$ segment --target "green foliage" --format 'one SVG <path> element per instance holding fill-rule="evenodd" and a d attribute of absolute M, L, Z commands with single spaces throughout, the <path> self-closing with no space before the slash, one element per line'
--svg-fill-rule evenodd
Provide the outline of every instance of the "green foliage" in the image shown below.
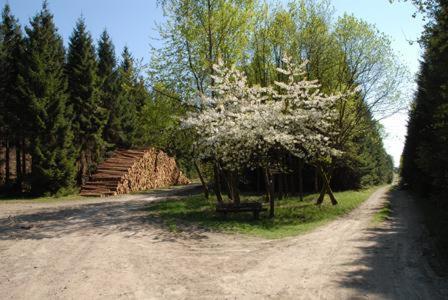
<path fill-rule="evenodd" d="M 25 121 L 22 114 L 22 101 L 20 91 L 18 85 L 18 81 L 21 71 L 21 67 L 24 48 L 24 42 L 21 29 L 18 21 L 11 13 L 9 5 L 5 5 L 2 14 L 2 20 L 0 30 L 0 90 L 1 94 L 0 107 L 0 135 L 6 139 L 11 139 L 13 132 L 23 131 L 23 122 Z"/>
<path fill-rule="evenodd" d="M 435 23 L 426 30 L 428 38 L 425 44 L 426 48 L 418 80 L 418 90 L 411 110 L 407 137 L 403 156 L 401 173 L 405 184 L 415 191 L 442 194 L 448 190 L 448 74 L 446 67 L 448 60 L 448 4 L 442 4 L 436 14 Z"/>
<path fill-rule="evenodd" d="M 138 142 L 137 132 L 140 125 L 139 122 L 139 113 L 144 105 L 149 100 L 149 94 L 144 81 L 139 75 L 139 71 L 136 66 L 135 62 L 127 47 L 125 47 L 122 54 L 122 60 L 118 70 L 119 77 L 118 80 L 118 92 L 116 105 L 112 110 L 116 116 L 115 121 L 111 126 L 115 131 L 115 144 L 120 147 L 128 147 L 136 145 Z"/>
<path fill-rule="evenodd" d="M 69 104 L 72 114 L 72 129 L 75 134 L 74 139 L 74 144 L 77 149 L 78 178 L 78 182 L 82 182 L 82 177 L 90 173 L 89 171 L 101 157 L 104 146 L 104 142 L 102 138 L 102 133 L 105 121 L 105 113 L 101 105 L 101 100 L 99 96 L 97 72 L 97 65 L 95 51 L 90 33 L 88 33 L 83 19 L 79 19 L 69 41 L 69 47 L 66 68 L 66 72 L 68 80 L 69 96 Z"/>
<path fill-rule="evenodd" d="M 97 71 L 99 90 L 99 95 L 101 106 L 105 109 L 107 116 L 106 115 L 107 122 L 105 125 L 103 132 L 103 138 L 107 144 L 108 148 L 115 146 L 118 141 L 115 137 L 120 136 L 120 131 L 119 133 L 121 122 L 121 118 L 118 101 L 118 97 L 117 95 L 119 91 L 117 63 L 115 55 L 115 48 L 107 32 L 108 31 L 103 31 L 100 38 L 97 51 L 98 55 L 98 66 Z"/>
<path fill-rule="evenodd" d="M 247 73 L 250 83 L 266 86 L 282 79 L 275 70 L 282 65 L 281 59 L 286 52 L 298 63 L 309 59 L 307 77 L 319 80 L 325 93 L 343 92 L 358 85 L 376 93 L 361 92 L 347 103 L 339 103 L 338 110 L 340 122 L 336 125 L 340 133 L 339 146 L 346 154 L 337 164 L 333 178 L 341 187 L 348 188 L 380 183 L 391 179 L 391 161 L 384 151 L 378 126 L 374 119 L 378 117 L 375 113 L 388 113 L 400 106 L 397 88 L 402 69 L 391 52 L 389 39 L 378 32 L 375 27 L 351 16 L 344 16 L 335 22 L 332 18 L 334 12 L 329 0 L 315 1 L 310 0 L 290 1 L 287 6 L 271 6 L 256 0 L 160 0 L 167 20 L 159 29 L 164 44 L 161 49 L 154 49 L 149 72 L 149 81 L 141 76 L 141 66 L 125 47 L 119 64 L 116 59 L 113 44 L 107 32 L 103 31 L 96 50 L 82 18 L 78 21 L 69 42 L 67 55 L 45 1 L 41 12 L 31 20 L 24 43 L 18 23 L 5 5 L 0 36 L 0 140 L 18 148 L 20 153 L 31 155 L 33 163 L 32 186 L 36 193 L 57 192 L 66 186 L 69 190 L 74 182 L 75 162 L 78 169 L 78 182 L 93 169 L 106 152 L 121 147 L 152 146 L 160 148 L 177 158 L 182 166 L 189 170 L 196 155 L 191 147 L 195 136 L 179 126 L 179 119 L 189 111 L 202 109 L 197 93 L 212 95 L 213 73 L 212 65 L 221 59 L 226 65 L 235 64 Z M 443 134 L 445 115 L 441 109 L 434 116 L 434 128 Z M 425 162 L 425 169 L 433 169 L 433 163 Z M 418 151 L 429 151 L 427 146 Z M 345 176 L 347 184 L 340 182 Z"/>
<path fill-rule="evenodd" d="M 20 150 L 23 146 L 25 138 L 26 121 L 26 117 L 24 113 L 24 103 L 19 84 L 19 78 L 22 74 L 23 68 L 23 63 L 24 41 L 21 29 L 16 19 L 11 13 L 9 5 L 5 5 L 2 14 L 2 20 L 0 26 L 0 93 L 1 97 L 0 102 L 0 145 L 12 149 L 14 146 L 16 150 L 16 156 L 19 152 L 19 163 L 16 168 L 15 172 L 17 175 L 16 185 L 13 186 L 10 176 L 11 170 L 4 172 L 5 178 L 0 178 L 0 182 L 4 181 L 8 188 L 15 187 L 19 189 L 23 178 L 20 162 Z M 10 159 L 5 156 L 5 161 Z M 4 162 L 2 157 L 2 163 Z"/>
<path fill-rule="evenodd" d="M 185 108 L 179 101 L 178 96 L 163 87 L 163 86 L 159 84 L 154 86 L 154 91 L 151 96 L 151 97 L 143 106 L 140 113 L 139 131 L 142 132 L 137 136 L 141 137 L 139 143 L 145 145 L 153 145 L 158 148 L 168 150 L 172 144 L 176 142 L 176 136 L 179 130 L 180 117 L 185 114 Z"/>
<path fill-rule="evenodd" d="M 403 98 L 399 92 L 402 87 L 401 83 L 406 77 L 406 70 L 397 59 L 390 46 L 390 40 L 373 26 L 350 15 L 344 15 L 335 22 L 332 20 L 333 10 L 329 1 L 313 1 L 304 0 L 290 2 L 287 9 L 278 6 L 271 10 L 265 5 L 258 10 L 251 46 L 254 50 L 251 62 L 245 67 L 251 83 L 266 86 L 276 80 L 283 80 L 277 76 L 275 70 L 281 66 L 281 58 L 284 53 L 291 55 L 296 62 L 310 61 L 307 69 L 309 78 L 318 79 L 322 84 L 322 90 L 329 93 L 342 92 L 359 86 L 363 89 L 352 99 L 337 102 L 338 123 L 334 124 L 338 131 L 337 142 L 339 149 L 345 153 L 342 159 L 335 160 L 333 180 L 335 189 L 347 189 L 379 184 L 391 181 L 393 162 L 384 149 L 376 119 L 388 115 L 403 108 Z"/>
<path fill-rule="evenodd" d="M 367 190 L 336 193 L 336 195 L 340 204 L 335 207 L 328 203 L 320 207 L 316 206 L 314 200 L 318 195 L 308 195 L 303 202 L 296 198 L 287 198 L 277 202 L 276 213 L 276 219 L 271 219 L 262 214 L 260 220 L 254 220 L 251 213 L 244 213 L 232 214 L 231 218 L 226 219 L 216 214 L 214 206 L 215 202 L 214 199 L 207 200 L 202 196 L 195 196 L 179 201 L 165 201 L 152 204 L 148 209 L 151 217 L 161 218 L 167 227 L 180 231 L 184 228 L 190 226 L 199 226 L 208 229 L 225 232 L 234 232 L 259 236 L 264 238 L 273 239 L 297 235 L 313 229 L 340 216 L 348 213 L 357 207 L 371 195 L 376 189 L 372 188 Z M 246 196 L 243 201 L 256 201 L 260 199 L 254 197 Z"/>
<path fill-rule="evenodd" d="M 154 84 L 150 97 L 143 106 L 139 112 L 139 124 L 137 132 L 137 145 L 150 145 L 160 149 L 173 156 L 184 171 L 188 173 L 193 167 L 192 163 L 193 159 L 192 146 L 193 139 L 191 131 L 180 127 L 180 118 L 186 115 L 187 109 L 182 103 L 178 95 L 172 92 L 161 84 Z"/>
<path fill-rule="evenodd" d="M 66 105 L 67 99 L 67 85 L 64 70 L 65 53 L 62 40 L 55 27 L 52 14 L 48 10 L 46 2 L 44 2 L 43 8 L 31 21 L 30 27 L 26 28 L 27 35 L 26 44 L 25 62 L 26 66 L 24 75 L 20 78 L 19 85 L 26 101 L 24 108 L 26 113 L 32 158 L 32 183 L 31 188 L 34 193 L 41 194 L 45 192 L 56 193 L 61 189 L 73 186 L 75 173 L 74 160 L 73 137 Z"/>
<path fill-rule="evenodd" d="M 221 59 L 230 65 L 240 62 L 244 57 L 250 34 L 250 29 L 253 25 L 253 14 L 256 1 L 252 0 L 160 0 L 158 2 L 162 5 L 167 21 L 163 27 L 159 27 L 160 36 L 165 43 L 162 49 L 154 49 L 151 65 L 150 75 L 152 82 L 163 82 L 166 86 L 170 86 L 178 95 L 186 96 L 195 91 L 206 93 L 212 83 L 210 76 L 214 73 L 212 67 Z"/>

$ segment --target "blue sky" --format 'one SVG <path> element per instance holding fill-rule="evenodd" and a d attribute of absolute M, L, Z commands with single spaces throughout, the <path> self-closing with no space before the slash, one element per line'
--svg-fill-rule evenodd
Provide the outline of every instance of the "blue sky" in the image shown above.
<path fill-rule="evenodd" d="M 85 18 L 88 28 L 96 41 L 105 27 L 109 32 L 116 47 L 118 55 L 126 44 L 136 58 L 142 58 L 146 63 L 150 58 L 149 49 L 151 44 L 155 46 L 159 45 L 157 38 L 156 24 L 163 22 L 163 13 L 154 0 L 49 0 L 49 6 L 54 15 L 57 26 L 66 43 L 76 21 L 81 15 Z M 392 41 L 392 45 L 402 60 L 414 75 L 418 70 L 421 51 L 417 43 L 410 45 L 408 41 L 414 41 L 419 37 L 423 27 L 423 21 L 411 17 L 415 10 L 413 6 L 407 3 L 400 3 L 390 4 L 388 0 L 332 0 L 337 15 L 341 15 L 346 12 L 363 19 L 377 26 L 379 30 L 389 35 Z M 394 158 L 397 165 L 402 151 L 406 127 L 407 116 L 403 112 L 383 121 L 388 136 L 385 141 L 386 149 Z M 30 18 L 41 8 L 42 0 L 0 0 L 2 6 L 6 3 L 10 4 L 13 13 L 24 25 L 28 24 Z"/>

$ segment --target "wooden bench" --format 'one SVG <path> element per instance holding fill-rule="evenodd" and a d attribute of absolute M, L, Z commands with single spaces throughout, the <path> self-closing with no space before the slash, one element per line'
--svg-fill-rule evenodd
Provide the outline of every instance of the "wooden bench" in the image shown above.
<path fill-rule="evenodd" d="M 226 217 L 228 213 L 250 212 L 252 212 L 254 216 L 254 219 L 259 219 L 259 215 L 261 211 L 267 211 L 267 209 L 262 207 L 262 203 L 256 202 L 247 202 L 245 203 L 236 204 L 232 203 L 220 203 L 216 205 L 216 212 L 222 214 Z"/>

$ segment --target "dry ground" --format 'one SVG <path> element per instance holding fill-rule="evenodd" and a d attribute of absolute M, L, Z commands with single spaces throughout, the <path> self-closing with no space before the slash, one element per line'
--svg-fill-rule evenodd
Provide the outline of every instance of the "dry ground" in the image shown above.
<path fill-rule="evenodd" d="M 351 214 L 330 223 L 308 234 L 291 238 L 270 241 L 251 237 L 207 232 L 196 229 L 179 233 L 170 233 L 157 222 L 148 218 L 145 209 L 148 202 L 176 195 L 179 191 L 75 202 L 42 204 L 20 203 L 0 203 L 0 299 L 264 299 L 447 299 L 448 295 L 446 280 L 436 277 L 428 266 L 424 253 L 429 253 L 423 227 L 413 203 L 404 192 L 389 192 L 387 188 L 382 188 Z M 394 213 L 389 220 L 379 226 L 372 223 L 372 215 L 381 208 L 387 196 L 391 199 Z"/>

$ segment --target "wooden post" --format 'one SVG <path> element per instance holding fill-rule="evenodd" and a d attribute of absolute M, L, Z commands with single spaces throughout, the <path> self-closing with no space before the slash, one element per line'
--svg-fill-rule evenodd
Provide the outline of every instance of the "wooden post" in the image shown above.
<path fill-rule="evenodd" d="M 327 186 L 323 185 L 320 192 L 319 196 L 316 202 L 316 205 L 321 205 L 323 202 L 326 192 L 326 187 Z"/>
<path fill-rule="evenodd" d="M 328 194 L 330 198 L 332 205 L 337 205 L 338 203 L 334 195 L 330 185 L 331 175 L 327 175 L 327 173 L 322 169 L 324 168 L 320 167 L 320 171 L 322 180 L 323 180 L 323 184 L 322 189 L 316 204 L 319 205 L 323 202 L 325 194 Z"/>

